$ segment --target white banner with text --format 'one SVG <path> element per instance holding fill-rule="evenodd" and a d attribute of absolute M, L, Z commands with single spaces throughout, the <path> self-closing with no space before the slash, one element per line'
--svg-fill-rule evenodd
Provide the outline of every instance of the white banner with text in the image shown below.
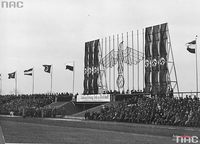
<path fill-rule="evenodd" d="M 93 95 L 77 95 L 77 102 L 110 102 L 110 94 L 95 94 Z"/>

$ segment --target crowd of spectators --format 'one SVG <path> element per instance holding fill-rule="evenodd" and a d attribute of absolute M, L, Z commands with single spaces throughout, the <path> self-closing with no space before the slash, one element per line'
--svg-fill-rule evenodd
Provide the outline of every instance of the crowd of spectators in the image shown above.
<path fill-rule="evenodd" d="M 46 116 L 49 110 L 46 108 L 42 108 L 56 101 L 67 101 L 72 100 L 73 95 L 69 93 L 55 93 L 53 94 L 42 94 L 24 95 L 17 95 L 19 96 L 13 95 L 8 95 L 0 96 L 0 114 L 10 114 L 10 112 L 13 112 L 15 116 L 16 115 L 26 116 L 37 117 L 41 117 Z"/>
<path fill-rule="evenodd" d="M 117 102 L 113 103 L 108 106 L 103 106 L 99 112 L 86 111 L 85 118 L 90 120 L 111 121 L 151 124 L 166 125 L 183 126 L 200 127 L 200 99 L 196 97 L 186 96 L 185 98 L 181 97 L 169 97 L 171 96 L 163 97 L 153 97 L 142 95 L 141 92 L 137 92 L 138 94 L 137 96 L 135 95 L 130 98 Z M 17 96 L 13 95 L 0 96 L 0 114 L 10 114 L 11 112 L 15 115 L 20 115 L 26 117 L 26 116 L 35 117 L 56 117 L 56 109 L 48 108 L 47 104 L 48 105 L 56 101 L 56 99 L 66 97 L 72 99 L 73 95 L 68 93 L 46 94 L 22 95 Z"/>
<path fill-rule="evenodd" d="M 87 119 L 105 121 L 112 121 L 127 122 L 138 123 L 151 124 L 164 125 L 185 126 L 200 127 L 200 99 L 196 97 L 193 98 L 189 96 L 184 97 L 186 98 L 163 97 L 159 97 L 159 98 L 143 96 L 139 95 L 141 96 L 136 96 L 115 104 L 113 104 L 109 106 L 103 106 L 100 112 L 91 112 L 87 111 L 85 114 L 85 118 Z"/>

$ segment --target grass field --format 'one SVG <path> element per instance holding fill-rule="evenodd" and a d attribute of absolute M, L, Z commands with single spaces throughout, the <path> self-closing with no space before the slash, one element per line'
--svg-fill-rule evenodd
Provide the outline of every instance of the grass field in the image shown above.
<path fill-rule="evenodd" d="M 83 120 L 81 121 L 70 119 L 63 120 L 55 119 L 46 119 L 28 118 L 24 119 L 19 117 L 0 117 L 0 122 L 3 133 L 4 138 L 6 143 L 66 143 L 66 144 L 70 143 L 77 144 L 81 143 L 86 144 L 148 144 L 175 144 L 172 135 L 193 135 L 200 136 L 200 129 L 196 128 L 186 128 L 163 126 L 148 125 L 136 124 L 123 123 L 111 122 L 87 121 Z"/>

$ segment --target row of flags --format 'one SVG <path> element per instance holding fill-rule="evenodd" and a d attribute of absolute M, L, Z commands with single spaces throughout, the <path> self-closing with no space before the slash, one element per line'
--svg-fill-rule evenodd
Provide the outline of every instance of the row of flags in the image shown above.
<path fill-rule="evenodd" d="M 50 92 L 52 93 L 53 86 L 52 83 L 53 83 L 52 80 L 53 70 L 52 72 L 53 66 L 51 65 L 43 65 L 44 69 L 44 72 L 52 74 L 50 75 L 51 77 L 51 83 Z M 27 75 L 32 77 L 32 94 L 34 94 L 34 68 L 29 68 L 31 69 L 24 70 L 24 75 Z M 10 73 L 8 73 L 8 79 L 15 79 L 15 95 L 17 95 L 17 71 Z M 74 86 L 75 76 L 75 72 L 74 68 L 75 64 L 73 61 L 73 65 L 64 65 L 66 66 L 65 69 L 71 71 L 73 71 L 73 84 L 72 82 L 73 86 L 72 93 L 74 93 Z M 2 76 L 0 73 L 0 81 L 2 80 Z M 0 89 L 1 90 L 0 93 L 2 91 L 2 87 Z M 2 86 L 2 84 L 0 85 Z"/>
<path fill-rule="evenodd" d="M 193 40 L 193 41 L 186 43 L 187 47 L 187 51 L 191 53 L 195 53 L 196 40 Z M 51 71 L 52 65 L 43 65 L 44 69 L 45 72 L 50 73 L 51 73 Z M 29 69 L 24 71 L 24 75 L 27 75 L 32 76 L 33 74 L 33 68 L 31 68 Z M 8 79 L 12 79 L 15 78 L 16 74 L 16 72 L 12 72 L 14 73 L 9 73 L 8 75 Z M 66 65 L 66 69 L 72 71 L 74 70 L 74 67 L 70 65 Z M 2 77 L 0 73 L 0 79 L 1 81 L 1 77 Z"/>
<path fill-rule="evenodd" d="M 188 52 L 193 53 L 195 53 L 196 40 L 193 40 L 193 41 L 186 43 Z M 52 65 L 43 65 L 44 69 L 45 72 L 50 73 L 51 73 L 51 69 Z M 33 68 L 31 68 L 29 69 L 24 71 L 24 75 L 27 75 L 32 76 L 33 74 Z M 10 79 L 15 78 L 16 72 L 12 72 L 14 73 L 9 73 L 8 75 L 8 79 Z M 72 71 L 74 70 L 74 67 L 70 65 L 66 65 L 66 69 Z M 0 79 L 1 81 L 1 77 L 2 77 L 0 73 Z"/>
<path fill-rule="evenodd" d="M 52 67 L 52 65 L 43 65 L 44 69 L 44 72 L 51 73 Z M 33 68 L 29 68 L 31 69 L 24 70 L 24 75 L 32 76 L 33 74 Z M 16 76 L 16 70 L 15 72 L 9 73 L 8 74 L 8 79 L 14 79 Z M 66 70 L 74 71 L 74 66 L 68 65 L 66 65 Z M 1 73 L 0 75 L 0 81 L 1 79 Z"/>

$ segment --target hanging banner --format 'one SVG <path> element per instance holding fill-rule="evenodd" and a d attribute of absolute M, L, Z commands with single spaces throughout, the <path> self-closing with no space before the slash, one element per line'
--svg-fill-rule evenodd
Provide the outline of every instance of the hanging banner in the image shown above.
<path fill-rule="evenodd" d="M 152 36 L 152 27 L 149 27 L 145 29 L 145 91 L 146 93 L 150 93 L 151 91 L 151 80 L 150 82 L 151 74 L 151 52 Z"/>
<path fill-rule="evenodd" d="M 93 55 L 94 49 L 94 41 L 91 41 L 89 45 L 89 94 L 93 94 L 94 93 L 93 90 L 93 74 L 94 60 L 94 53 Z"/>
<path fill-rule="evenodd" d="M 85 56 L 84 61 L 85 59 L 84 64 L 85 62 L 84 66 L 85 64 L 84 69 L 84 92 L 82 93 L 87 94 L 89 93 L 89 84 L 88 86 L 89 80 L 89 72 L 88 74 L 89 66 L 89 42 L 86 42 L 85 45 Z"/>
<path fill-rule="evenodd" d="M 160 94 L 165 95 L 167 92 L 168 87 L 169 83 L 167 76 L 168 76 L 168 72 L 167 59 L 167 47 L 168 37 L 167 32 L 168 28 L 167 27 L 167 23 L 165 23 L 161 25 L 160 34 L 160 58 L 159 62 L 160 66 L 160 73 L 159 77 L 160 81 Z"/>
<path fill-rule="evenodd" d="M 160 34 L 159 36 L 160 32 L 160 25 L 155 25 L 157 26 L 153 26 L 153 36 L 152 51 L 152 93 L 153 95 L 157 95 L 159 92 L 159 88 L 160 90 L 159 85 L 158 77 L 159 73 L 159 62 L 158 64 L 159 58 L 159 46 Z"/>
<path fill-rule="evenodd" d="M 97 40 L 95 40 L 94 43 L 94 62 L 93 75 L 94 79 L 93 77 L 93 84 L 94 94 L 98 94 L 98 78 L 100 70 L 99 69 L 99 49 L 100 43 L 99 39 Z"/>
<path fill-rule="evenodd" d="M 85 59 L 84 76 L 84 94 L 97 94 L 98 92 L 98 84 L 99 70 L 99 48 L 100 42 L 98 38 L 97 40 L 91 41 L 85 43 Z"/>

